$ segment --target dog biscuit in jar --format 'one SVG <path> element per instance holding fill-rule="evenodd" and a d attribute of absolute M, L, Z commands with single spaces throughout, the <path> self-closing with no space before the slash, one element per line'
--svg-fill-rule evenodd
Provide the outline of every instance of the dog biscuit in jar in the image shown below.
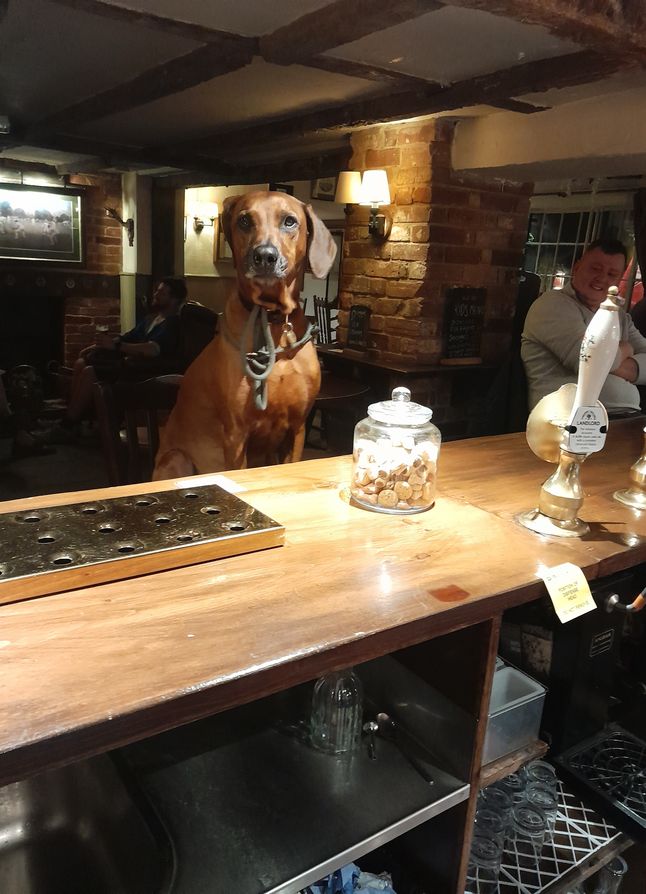
<path fill-rule="evenodd" d="M 392 400 L 371 404 L 368 409 L 368 416 L 356 425 L 354 438 L 351 492 L 354 504 L 370 510 L 392 514 L 403 515 L 421 512 L 431 508 L 435 500 L 437 463 L 441 441 L 440 431 L 430 421 L 433 410 L 411 401 L 409 388 L 399 387 L 392 392 Z"/>

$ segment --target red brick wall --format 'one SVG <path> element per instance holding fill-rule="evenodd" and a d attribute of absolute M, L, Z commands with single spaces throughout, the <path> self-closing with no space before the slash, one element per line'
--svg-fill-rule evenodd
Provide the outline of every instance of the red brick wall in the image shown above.
<path fill-rule="evenodd" d="M 82 220 L 84 232 L 84 259 L 83 272 L 117 277 L 121 272 L 122 234 L 121 226 L 105 214 L 105 207 L 115 207 L 120 214 L 121 206 L 121 179 L 119 175 L 105 176 L 77 175 L 70 178 L 70 184 L 84 187 L 82 203 Z M 66 297 L 64 309 L 64 362 L 69 365 L 77 358 L 80 350 L 94 341 L 95 324 L 105 324 L 115 331 L 120 329 L 120 303 L 118 298 L 110 297 L 103 298 L 82 296 L 82 288 L 79 293 Z M 73 278 L 76 273 L 82 283 L 82 275 L 76 270 L 69 273 Z"/>
<path fill-rule="evenodd" d="M 368 209 L 356 206 L 347 223 L 340 289 L 339 338 L 345 339 L 349 309 L 354 303 L 371 306 L 369 356 L 385 361 L 412 360 L 425 364 L 436 364 L 442 355 L 442 328 L 446 290 L 453 286 L 486 286 L 487 300 L 481 355 L 486 362 L 502 359 L 508 346 L 517 291 L 517 279 L 526 233 L 531 185 L 500 183 L 458 174 L 451 169 L 450 156 L 453 127 L 449 122 L 433 121 L 428 123 L 385 125 L 355 132 L 352 137 L 352 169 L 386 168 L 391 189 L 393 228 L 387 242 L 375 243 L 367 232 Z"/>

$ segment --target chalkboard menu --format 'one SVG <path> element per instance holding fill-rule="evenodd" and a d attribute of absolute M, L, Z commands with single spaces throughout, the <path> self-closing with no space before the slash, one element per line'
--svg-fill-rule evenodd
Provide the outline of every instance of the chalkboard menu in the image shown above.
<path fill-rule="evenodd" d="M 366 349 L 368 344 L 368 339 L 369 323 L 371 311 L 369 307 L 362 305 L 353 305 L 350 310 L 348 327 L 347 346 L 351 348 Z"/>
<path fill-rule="evenodd" d="M 457 287 L 448 290 L 445 310 L 444 333 L 444 356 L 440 362 L 447 364 L 479 363 L 483 320 L 485 311 L 486 289 Z"/>

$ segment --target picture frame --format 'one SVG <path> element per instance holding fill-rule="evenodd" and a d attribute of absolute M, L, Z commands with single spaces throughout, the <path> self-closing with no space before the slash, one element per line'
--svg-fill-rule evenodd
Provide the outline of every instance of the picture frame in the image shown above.
<path fill-rule="evenodd" d="M 220 223 L 218 218 L 213 224 L 215 229 L 213 242 L 214 246 L 214 262 L 218 263 L 227 262 L 233 263 L 233 256 L 231 248 L 226 240 L 224 230 Z"/>
<path fill-rule="evenodd" d="M 292 184 L 278 183 L 269 183 L 269 191 L 282 192 L 289 195 L 294 195 L 294 187 Z"/>
<path fill-rule="evenodd" d="M 313 199 L 325 201 L 334 201 L 336 189 L 336 177 L 329 177 L 313 180 L 311 183 L 311 198 Z"/>
<path fill-rule="evenodd" d="M 3 184 L 0 188 L 0 259 L 6 259 L 71 264 L 82 264 L 83 258 L 81 192 L 75 191 L 8 184 Z"/>

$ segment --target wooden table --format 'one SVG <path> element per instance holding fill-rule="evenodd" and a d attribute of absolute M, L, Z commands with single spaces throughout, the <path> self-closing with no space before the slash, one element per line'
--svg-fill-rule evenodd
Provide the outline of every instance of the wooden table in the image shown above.
<path fill-rule="evenodd" d="M 463 437 L 492 429 L 479 427 L 483 422 L 475 417 L 474 408 L 484 404 L 488 390 L 499 367 L 492 364 L 458 365 L 422 365 L 413 363 L 378 361 L 370 358 L 366 352 L 348 348 L 335 344 L 317 345 L 317 353 L 323 364 L 330 372 L 351 378 L 370 386 L 374 400 L 390 400 L 393 389 L 400 386 L 409 388 L 413 400 L 434 409 L 442 431 L 445 437 Z M 442 410 L 449 406 L 458 412 L 458 418 L 453 411 L 450 420 L 442 418 Z"/>

